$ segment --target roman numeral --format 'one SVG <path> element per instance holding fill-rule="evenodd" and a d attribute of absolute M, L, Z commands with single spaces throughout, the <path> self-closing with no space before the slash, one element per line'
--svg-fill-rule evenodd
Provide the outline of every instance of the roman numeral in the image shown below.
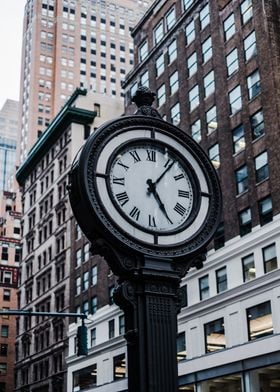
<path fill-rule="evenodd" d="M 146 150 L 147 154 L 147 159 L 145 160 L 156 162 L 156 152 L 153 150 Z"/>
<path fill-rule="evenodd" d="M 178 196 L 181 197 L 189 198 L 190 194 L 189 191 L 179 190 L 178 191 Z"/>
<path fill-rule="evenodd" d="M 184 176 L 181 172 L 181 174 L 174 176 L 174 179 L 177 181 L 185 177 Z"/>
<path fill-rule="evenodd" d="M 116 197 L 121 206 L 124 206 L 129 200 L 129 198 L 126 192 L 124 192 L 116 194 Z"/>
<path fill-rule="evenodd" d="M 156 226 L 155 218 L 150 215 L 149 216 L 149 226 L 153 227 L 157 227 Z"/>
<path fill-rule="evenodd" d="M 164 167 L 166 168 L 169 164 L 171 161 L 169 158 L 168 160 L 165 164 Z"/>
<path fill-rule="evenodd" d="M 175 207 L 174 208 L 175 211 L 182 216 L 183 216 L 186 211 L 186 208 L 181 205 L 180 203 L 176 203 Z"/>
<path fill-rule="evenodd" d="M 123 178 L 118 178 L 114 176 L 113 177 L 113 183 L 116 184 L 121 185 L 125 185 L 125 179 Z"/>
<path fill-rule="evenodd" d="M 131 217 L 136 219 L 136 221 L 138 221 L 140 213 L 140 211 L 137 207 L 133 207 L 133 208 L 129 214 Z"/>
<path fill-rule="evenodd" d="M 131 151 L 130 154 L 133 158 L 134 159 L 134 163 L 139 162 L 141 160 L 139 156 L 137 151 L 135 150 L 133 151 Z"/>
<path fill-rule="evenodd" d="M 120 160 L 116 163 L 121 166 L 122 166 L 126 171 L 130 168 L 124 164 L 123 164 Z"/>

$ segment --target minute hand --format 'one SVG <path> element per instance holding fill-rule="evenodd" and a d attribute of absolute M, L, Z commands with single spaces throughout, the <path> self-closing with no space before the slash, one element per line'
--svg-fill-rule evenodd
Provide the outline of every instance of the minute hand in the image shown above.
<path fill-rule="evenodd" d="M 175 163 L 173 160 L 173 162 L 169 164 L 165 170 L 154 183 L 154 185 L 156 185 L 170 169 L 173 165 Z"/>

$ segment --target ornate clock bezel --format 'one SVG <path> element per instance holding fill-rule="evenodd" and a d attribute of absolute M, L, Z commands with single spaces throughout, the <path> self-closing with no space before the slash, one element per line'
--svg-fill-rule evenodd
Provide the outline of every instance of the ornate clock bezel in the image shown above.
<path fill-rule="evenodd" d="M 195 255 L 208 244 L 217 228 L 221 212 L 221 192 L 216 172 L 209 159 L 199 145 L 189 136 L 177 127 L 158 118 L 136 115 L 138 116 L 125 116 L 113 121 L 106 123 L 94 133 L 90 137 L 74 161 L 71 172 L 71 183 L 70 198 L 72 207 L 79 224 L 89 239 L 93 239 L 99 236 L 104 238 L 108 241 L 113 242 L 120 249 L 130 253 L 143 254 L 158 257 L 168 257 L 174 259 L 184 258 L 189 255 Z M 156 139 L 161 135 L 173 140 L 189 152 L 201 170 L 208 188 L 207 194 L 202 195 L 209 200 L 208 209 L 202 224 L 190 236 L 175 243 L 168 244 L 156 241 L 148 243 L 142 239 L 134 237 L 124 230 L 120 224 L 112 220 L 111 216 L 104 207 L 102 199 L 97 188 L 98 166 L 99 159 L 106 145 L 114 138 L 121 134 L 141 129 L 155 135 Z M 200 209 L 200 201 L 195 207 Z M 149 141 L 153 139 L 150 135 Z"/>

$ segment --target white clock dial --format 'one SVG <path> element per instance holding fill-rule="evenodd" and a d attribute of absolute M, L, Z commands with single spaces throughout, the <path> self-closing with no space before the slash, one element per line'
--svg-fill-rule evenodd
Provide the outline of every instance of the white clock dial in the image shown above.
<path fill-rule="evenodd" d="M 109 180 L 109 191 L 112 199 L 122 215 L 123 215 L 134 225 L 143 228 L 148 231 L 165 233 L 171 231 L 176 230 L 186 222 L 191 214 L 194 202 L 193 185 L 186 166 L 181 158 L 171 149 L 159 143 L 134 142 L 127 145 L 117 151 L 117 153 L 111 161 L 108 168 Z"/>

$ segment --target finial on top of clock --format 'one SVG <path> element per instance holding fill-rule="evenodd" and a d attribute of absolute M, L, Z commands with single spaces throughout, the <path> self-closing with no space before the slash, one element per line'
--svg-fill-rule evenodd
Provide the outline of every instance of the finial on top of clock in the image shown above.
<path fill-rule="evenodd" d="M 154 100 L 154 98 L 156 94 L 149 89 L 148 87 L 144 86 L 139 86 L 135 94 L 132 98 L 132 102 L 133 102 L 137 105 L 138 111 L 134 114 L 138 115 L 142 115 L 156 117 L 161 118 L 161 116 L 156 109 L 152 108 L 152 104 Z"/>

